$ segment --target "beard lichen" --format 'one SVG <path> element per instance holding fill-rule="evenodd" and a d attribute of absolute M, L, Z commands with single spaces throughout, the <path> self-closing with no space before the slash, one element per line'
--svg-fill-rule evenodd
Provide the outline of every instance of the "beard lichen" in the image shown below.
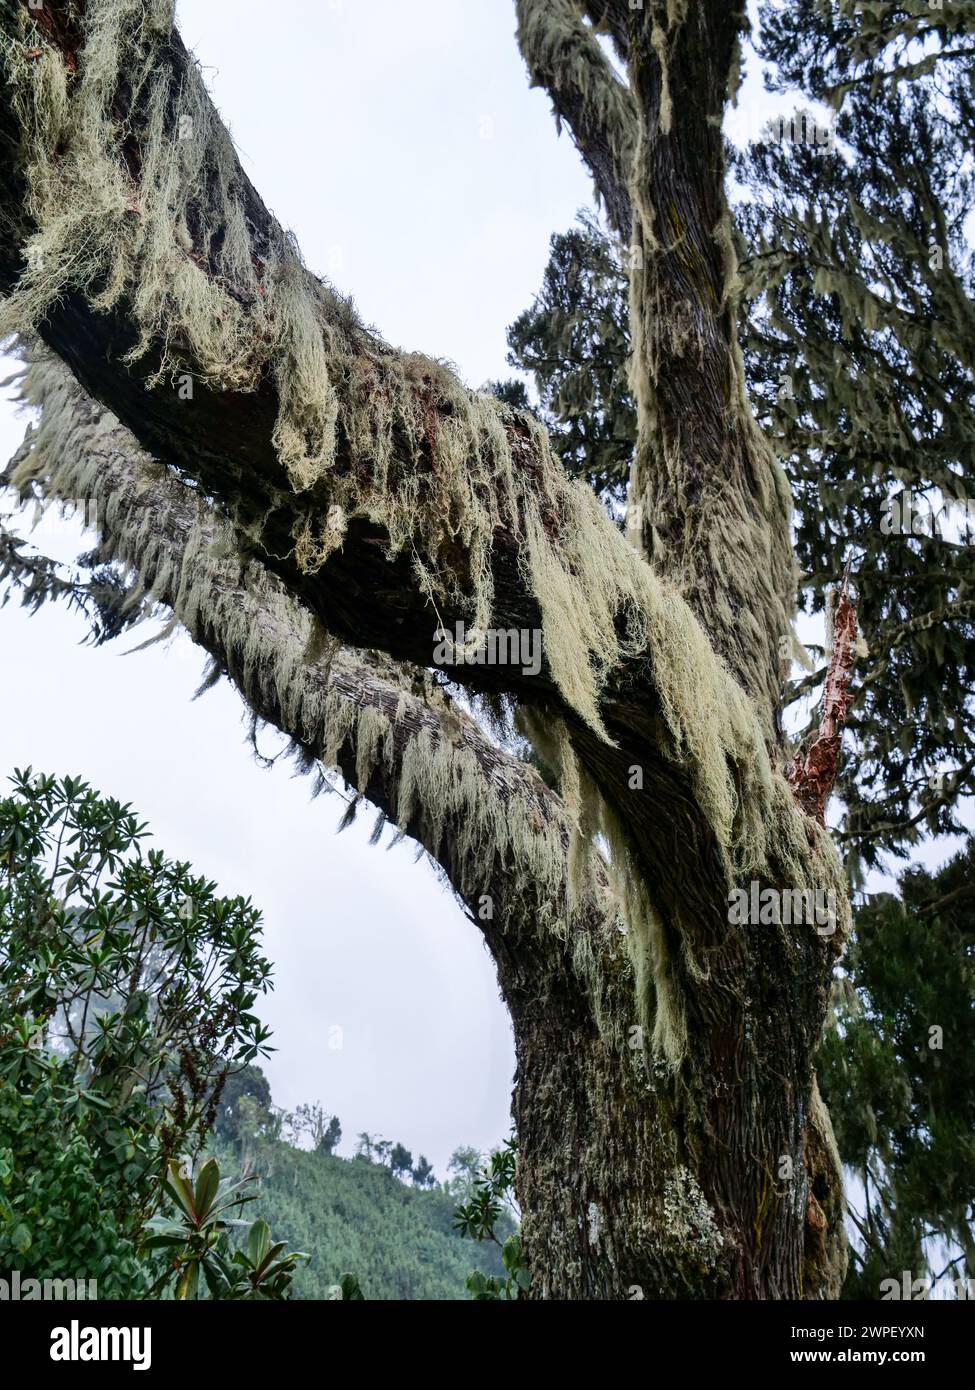
<path fill-rule="evenodd" d="M 131 361 L 153 354 L 152 382 L 187 369 L 215 389 L 254 391 L 266 375 L 274 379 L 279 406 L 273 440 L 295 490 L 314 490 L 314 504 L 300 511 L 293 536 L 297 564 L 309 573 L 321 569 L 355 517 L 382 527 L 390 556 L 407 550 L 431 607 L 452 599 L 469 609 L 468 629 L 488 629 L 493 605 L 492 551 L 496 534 L 510 528 L 520 533 L 522 572 L 544 611 L 550 669 L 569 700 L 599 730 L 598 685 L 622 652 L 640 645 L 638 631 L 621 649 L 606 640 L 615 607 L 628 604 L 625 591 L 614 595 L 602 578 L 602 550 L 617 538 L 582 488 L 564 479 L 541 426 L 486 394 L 469 392 L 445 365 L 422 355 L 396 353 L 359 324 L 349 306 L 303 267 L 292 239 L 272 220 L 257 226 L 247 213 L 254 196 L 194 63 L 182 61 L 172 47 L 170 5 L 136 0 L 89 0 L 77 74 L 53 52 L 35 26 L 4 55 L 21 125 L 30 215 L 37 229 L 26 244 L 26 270 L 0 312 L 0 332 L 31 331 L 68 292 L 84 295 L 99 312 L 123 308 L 138 330 Z M 592 537 L 584 537 L 595 516 L 600 525 Z"/>
<path fill-rule="evenodd" d="M 214 655 L 252 709 L 286 733 L 302 751 L 325 769 L 347 768 L 360 795 L 372 790 L 378 773 L 391 819 L 450 867 L 452 885 L 467 903 L 475 903 L 503 873 L 507 915 L 525 918 L 533 930 L 566 936 L 571 913 L 566 892 L 566 833 L 560 805 L 531 770 L 504 757 L 484 756 L 484 733 L 427 672 L 395 663 L 378 653 L 355 652 L 328 642 L 317 623 L 259 563 L 241 554 L 232 529 L 184 484 L 154 462 L 110 413 L 86 398 L 65 368 L 31 346 L 20 384 L 21 401 L 41 411 L 4 480 L 23 497 L 36 487 L 44 496 L 86 500 L 102 531 L 101 561 L 116 561 L 131 573 L 129 605 L 164 605 L 187 631 Z M 601 888 L 596 849 L 588 847 L 574 909 L 604 914 L 613 908 Z"/>
<path fill-rule="evenodd" d="M 158 360 L 150 385 L 182 369 L 216 388 L 254 390 L 266 373 L 275 381 L 280 407 L 273 440 L 296 489 L 308 486 L 334 459 L 337 397 L 328 372 L 343 315 L 334 313 L 336 297 L 304 269 L 293 240 L 275 223 L 260 241 L 246 213 L 250 192 L 229 136 L 213 107 L 196 63 L 176 64 L 167 50 L 173 19 L 173 0 L 91 0 L 84 11 L 84 45 L 76 73 L 31 21 L 20 43 L 7 42 L 4 57 L 20 123 L 28 194 L 25 208 L 37 229 L 25 245 L 26 271 L 0 313 L 0 332 L 30 331 L 69 290 L 85 295 L 94 308 L 108 313 L 126 298 L 139 336 L 127 359 L 136 363 L 153 348 Z M 120 101 L 130 114 L 118 116 Z"/>
<path fill-rule="evenodd" d="M 446 366 L 422 355 L 396 353 L 361 326 L 348 304 L 304 268 L 292 239 L 274 222 L 248 216 L 254 198 L 196 67 L 172 48 L 170 0 L 89 0 L 77 75 L 31 29 L 4 54 L 24 143 L 29 215 L 36 225 L 22 279 L 0 311 L 0 332 L 36 326 L 67 292 L 83 294 L 97 311 L 124 306 L 138 330 L 132 360 L 153 351 L 156 379 L 189 367 L 214 389 L 252 391 L 269 375 L 280 404 L 273 439 L 295 490 L 310 490 L 314 502 L 294 536 L 298 563 L 311 573 L 324 566 L 354 517 L 382 526 L 390 555 L 407 550 L 432 608 L 445 597 L 470 608 L 469 629 L 487 630 L 494 605 L 492 550 L 499 532 L 514 534 L 524 584 L 540 605 L 546 662 L 568 705 L 604 739 L 600 694 L 620 661 L 639 656 L 658 694 L 668 732 L 667 755 L 686 769 L 692 791 L 714 834 L 730 882 L 771 866 L 802 887 L 811 869 L 806 825 L 783 779 L 773 771 L 755 707 L 718 659 L 682 594 L 632 551 L 587 487 L 565 479 L 541 424 L 488 395 L 469 392 Z M 118 552 L 192 632 L 219 619 L 246 699 L 274 698 L 326 763 L 354 736 L 360 788 L 391 746 L 381 715 L 338 697 L 332 683 L 302 680 L 312 630 L 282 590 L 268 596 L 265 622 L 250 624 L 234 587 L 200 528 L 176 570 L 148 515 L 127 514 L 124 489 L 110 490 L 90 454 L 71 462 L 70 424 L 67 438 L 49 460 L 65 496 L 100 496 Z M 423 728 L 404 751 L 396 813 L 402 826 L 414 813 L 426 818 L 425 843 L 440 843 L 447 817 L 457 815 L 466 886 L 484 882 L 485 856 L 517 851 L 519 870 L 552 887 L 553 901 L 564 891 L 565 859 L 517 801 L 487 800 L 470 752 Z M 629 865 L 627 837 L 598 806 L 580 818 L 580 833 L 590 846 L 595 825 L 612 838 L 634 961 L 654 987 L 660 1045 L 671 1056 L 681 1051 L 682 1024 L 672 971 L 645 888 Z M 758 544 L 778 579 L 777 527 L 745 513 L 705 546 L 711 575 L 737 563 L 754 580 Z M 721 613 L 721 627 L 747 626 L 749 639 L 782 613 L 770 583 L 750 610 Z M 653 347 L 635 336 L 640 413 L 654 416 Z M 636 203 L 647 252 L 654 250 L 653 211 Z M 653 322 L 654 303 L 634 302 L 634 331 Z M 765 480 L 761 506 L 775 515 L 783 500 Z M 745 498 L 735 489 L 716 506 L 745 508 Z M 39 439 L 54 430 L 47 401 Z M 648 292 L 648 277 L 634 275 L 635 295 Z M 239 539 L 228 533 L 219 543 L 232 554 Z"/>
<path fill-rule="evenodd" d="M 552 92 L 558 114 L 557 93 L 574 105 L 573 123 L 601 133 L 618 168 L 624 169 L 629 166 L 636 129 L 634 108 L 627 85 L 616 79 L 592 28 L 587 24 L 574 0 L 516 0 L 517 39 L 534 84 L 545 86 Z"/>
<path fill-rule="evenodd" d="M 488 629 L 493 605 L 492 547 L 499 530 L 516 531 L 524 580 L 541 607 L 547 663 L 567 700 L 600 734 L 599 692 L 609 672 L 621 659 L 646 649 L 663 683 L 673 662 L 654 637 L 691 616 L 628 548 L 587 488 L 564 478 L 541 425 L 489 396 L 467 391 L 446 366 L 418 354 L 397 354 L 363 330 L 333 292 L 304 270 L 291 240 L 276 226 L 260 245 L 246 212 L 248 191 L 229 137 L 213 110 L 197 67 L 169 61 L 169 6 L 158 3 L 147 11 L 141 0 L 91 0 L 85 11 L 86 39 L 77 76 L 46 49 L 40 65 L 7 53 L 27 152 L 28 208 L 37 225 L 23 279 L 0 313 L 6 331 L 38 322 L 67 290 L 84 293 L 104 311 L 128 299 L 140 334 L 135 357 L 154 345 L 163 373 L 190 362 L 211 384 L 240 391 L 255 388 L 264 372 L 274 375 L 280 400 L 275 439 L 296 488 L 322 487 L 321 523 L 305 518 L 295 539 L 300 564 L 310 571 L 322 567 L 353 516 L 383 527 L 391 554 L 407 549 L 432 607 L 445 598 L 460 599 L 472 609 L 468 628 Z M 121 90 L 131 112 L 146 112 L 137 158 L 114 103 Z M 667 702 L 682 727 L 696 720 L 676 697 Z M 336 427 L 348 458 L 335 468 Z M 177 138 L 185 117 L 188 139 Z"/>

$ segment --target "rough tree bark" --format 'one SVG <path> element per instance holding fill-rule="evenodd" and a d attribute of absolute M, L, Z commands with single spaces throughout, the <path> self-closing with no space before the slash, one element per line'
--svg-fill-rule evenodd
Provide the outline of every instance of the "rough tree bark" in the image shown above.
<path fill-rule="evenodd" d="M 571 129 L 618 231 L 629 230 L 639 437 L 632 490 L 641 558 L 579 489 L 563 480 L 535 421 L 468 393 L 433 361 L 392 353 L 307 271 L 241 171 L 163 0 L 48 0 L 42 12 L 0 0 L 7 78 L 0 145 L 0 286 L 9 295 L 3 326 L 33 330 L 156 461 L 193 483 L 200 512 L 188 541 L 186 495 L 124 470 L 133 451 L 70 443 L 87 406 L 54 391 L 42 403 L 51 447 L 37 447 L 34 475 L 69 497 L 103 494 L 106 537 L 232 676 L 253 708 L 355 783 L 435 855 L 469 905 L 489 894 L 496 910 L 486 930 L 515 1030 L 518 1187 L 534 1295 L 545 1297 L 836 1297 L 845 1264 L 840 1173 L 812 1067 L 847 900 L 827 836 L 797 805 L 785 780 L 776 711 L 794 587 L 785 484 L 748 411 L 734 331 L 734 273 L 719 132 L 742 16 L 720 0 L 677 0 L 644 6 L 519 0 L 519 35 L 530 69 Z M 471 618 L 496 628 L 541 629 L 546 660 L 535 678 L 512 666 L 460 665 L 451 673 L 478 692 L 507 691 L 561 773 L 562 802 L 487 742 L 471 722 L 418 683 L 347 655 L 324 666 L 306 652 L 314 632 L 428 667 L 432 626 Z M 840 929 L 729 922 L 729 891 L 755 883 L 761 888 L 836 891 Z M 616 77 L 587 21 L 609 33 L 628 78 Z M 152 495 L 160 519 L 138 507 Z"/>

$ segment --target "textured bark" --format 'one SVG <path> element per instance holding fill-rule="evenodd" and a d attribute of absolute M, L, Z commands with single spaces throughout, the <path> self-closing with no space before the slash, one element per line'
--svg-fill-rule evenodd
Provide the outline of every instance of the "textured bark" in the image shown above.
<path fill-rule="evenodd" d="M 841 1204 L 827 1118 L 800 1108 L 782 1076 L 809 1075 L 816 1029 L 809 1021 L 808 986 L 828 974 L 828 948 L 819 943 L 799 975 L 794 963 L 776 969 L 773 954 L 798 949 L 785 931 L 764 930 L 760 956 L 712 963 L 712 973 L 756 992 L 747 1013 L 765 1021 L 760 1035 L 742 1036 L 742 1001 L 733 989 L 715 990 L 690 1024 L 696 1051 L 679 1073 L 656 1061 L 636 1017 L 633 981 L 604 869 L 592 858 L 585 897 L 572 903 L 567 893 L 571 829 L 561 802 L 530 769 L 489 742 L 473 720 L 413 672 L 398 670 L 374 655 L 347 650 L 306 660 L 307 618 L 262 566 L 224 555 L 228 528 L 190 489 L 161 470 L 112 416 L 84 395 L 63 369 L 43 360 L 29 368 L 24 395 L 43 412 L 10 471 L 23 495 L 36 487 L 46 498 L 84 496 L 96 505 L 105 555 L 140 573 L 140 591 L 176 611 L 257 715 L 286 734 L 308 759 L 325 759 L 438 861 L 492 952 L 514 1029 L 518 1067 L 513 1101 L 520 1148 L 518 1188 L 524 1214 L 524 1244 L 538 1297 L 571 1298 L 828 1296 L 835 1294 L 843 1267 Z M 473 753 L 479 773 L 463 794 L 433 816 L 421 799 L 403 807 L 401 785 L 408 748 L 419 735 L 456 762 Z M 554 826 L 553 859 L 547 877 L 516 861 L 530 846 L 465 853 L 464 821 L 489 802 L 502 822 L 517 801 L 539 835 Z M 358 713 L 367 706 L 389 722 L 388 753 L 364 765 L 353 720 L 337 745 L 320 713 L 326 689 Z M 793 1159 L 799 1182 L 777 1177 L 780 1156 Z M 483 894 L 491 895 L 492 917 L 481 921 Z M 788 975 L 794 983 L 785 995 L 777 983 Z"/>
<path fill-rule="evenodd" d="M 634 171 L 634 244 L 641 252 L 631 277 L 635 377 L 639 402 L 639 433 L 631 492 L 639 541 L 657 569 L 676 578 L 732 672 L 769 719 L 773 739 L 783 677 L 787 671 L 797 578 L 789 533 L 790 502 L 782 473 L 750 414 L 737 338 L 737 274 L 731 220 L 726 198 L 722 118 L 731 85 L 744 10 L 736 4 L 700 0 L 687 6 L 650 5 L 631 38 L 630 71 L 641 126 Z"/>
<path fill-rule="evenodd" d="M 675 1078 L 637 1047 L 607 1048 L 585 1003 L 570 991 L 551 989 L 526 1010 L 512 996 L 512 1015 L 519 1049 L 515 1117 L 519 1138 L 519 1189 L 523 1202 L 523 1243 L 539 1283 L 534 1296 L 564 1299 L 832 1299 L 838 1296 L 847 1265 L 839 1165 L 829 1121 L 813 1085 L 812 1098 L 802 1109 L 782 1078 L 795 1063 L 795 1035 L 779 1034 L 781 1074 L 758 1077 L 751 1059 L 728 1059 L 720 1075 Z M 784 1181 L 770 1162 L 779 1124 L 791 1131 L 789 1151 L 797 1160 L 798 1181 Z M 626 1018 L 630 985 L 624 976 L 609 979 L 601 1011 Z M 741 1062 L 760 1085 L 741 1085 L 733 1067 Z M 793 1005 L 808 1012 L 808 1000 L 796 990 Z M 776 1027 L 781 1027 L 784 1010 L 777 1007 Z"/>
<path fill-rule="evenodd" d="M 328 670 L 295 659 L 297 614 L 310 612 L 335 639 L 422 667 L 431 661 L 430 601 L 405 550 L 390 559 L 381 526 L 356 516 L 323 567 L 302 566 L 294 543 L 304 524 L 321 528 L 336 480 L 371 466 L 351 445 L 340 404 L 333 472 L 297 491 L 274 443 L 280 401 L 270 378 L 244 393 L 199 383 L 189 405 L 170 378 L 144 389 L 166 355 L 162 344 L 127 366 L 140 329 L 133 303 L 124 297 L 103 313 L 70 287 L 49 308 L 37 329 L 90 395 L 113 411 L 154 459 L 190 480 L 225 520 L 256 587 L 206 564 L 207 597 L 190 629 L 238 683 L 248 703 L 315 757 L 328 749 L 343 772 L 435 854 L 469 906 L 490 891 L 497 914 L 485 931 L 515 1028 L 518 1063 L 514 1108 L 520 1143 L 518 1185 L 535 1296 L 547 1297 L 795 1297 L 836 1297 L 844 1264 L 839 1170 L 814 1082 L 813 1060 L 838 940 L 779 925 L 730 928 L 727 893 L 747 856 L 743 826 L 774 812 L 777 840 L 761 855 L 760 884 L 778 888 L 825 871 L 823 834 L 782 796 L 786 785 L 724 742 L 723 662 L 746 693 L 774 758 L 781 644 L 791 616 L 793 578 L 783 480 L 748 414 L 734 332 L 734 280 L 718 127 L 742 16 L 718 0 L 625 7 L 523 0 L 518 17 L 530 67 L 573 132 L 616 223 L 633 213 L 634 368 L 641 429 L 633 491 L 640 539 L 653 564 L 683 589 L 714 649 L 700 670 L 707 731 L 692 758 L 681 744 L 665 694 L 685 667 L 685 651 L 621 653 L 599 691 L 599 728 L 568 700 L 547 663 L 537 678 L 508 667 L 466 666 L 453 673 L 479 690 L 510 692 L 540 725 L 563 730 L 585 785 L 580 803 L 562 804 L 455 712 L 410 697 L 388 668 L 338 658 Z M 462 853 L 464 821 L 445 822 L 436 805 L 399 805 L 407 748 L 426 730 L 426 748 L 466 755 L 478 796 L 532 806 L 559 848 L 535 883 L 530 835 L 475 863 Z M 115 426 L 82 400 L 77 419 L 105 428 L 93 490 L 106 490 L 105 523 L 122 558 L 143 565 L 123 544 L 155 505 L 155 595 L 182 611 L 190 514 L 167 530 L 161 480 L 134 482 L 130 447 L 109 447 Z M 568 537 L 546 491 L 546 456 L 531 421 L 509 411 L 503 426 L 522 492 L 515 510 L 535 508 L 553 548 L 604 544 L 614 566 L 626 542 L 597 528 Z M 490 542 L 494 626 L 542 628 L 541 604 L 522 564 L 523 517 L 501 498 Z M 15 287 L 33 227 L 23 210 L 26 155 L 7 88 L 0 145 L 0 288 Z M 322 682 L 345 703 L 379 712 L 394 730 L 389 759 L 364 766 L 351 732 L 337 745 L 301 714 L 319 704 Z M 396 478 L 434 469 L 434 439 L 449 428 L 458 397 L 437 396 L 432 377 L 413 385 L 426 438 L 397 440 Z M 591 856 L 595 830 L 613 831 L 612 875 L 640 905 L 625 934 L 606 923 L 604 874 Z M 386 346 L 355 327 L 342 373 L 383 382 L 402 364 Z M 271 255 L 283 235 L 238 168 L 252 256 Z M 84 70 L 85 54 L 61 0 L 48 0 L 44 34 L 66 64 Z M 147 112 L 119 91 L 112 119 L 127 122 L 126 159 L 137 190 Z M 735 824 L 723 832 L 700 767 L 713 754 L 735 790 Z M 623 87 L 580 24 L 585 11 L 609 32 L 630 73 Z M 666 1061 L 654 1054 L 646 1023 L 652 1014 L 678 1016 L 680 1040 Z M 155 60 L 181 78 L 190 63 L 176 33 L 159 38 Z M 18 43 L 26 7 L 0 0 L 0 20 L 9 43 Z M 243 604 L 260 661 L 249 660 L 239 622 Z M 572 861 L 581 842 L 588 857 L 581 896 Z M 205 510 L 194 518 L 193 553 L 213 516 Z M 449 559 L 461 582 L 469 559 L 459 545 Z M 678 645 L 700 643 L 700 628 L 684 624 Z M 465 613 L 447 604 L 439 615 L 449 626 Z M 70 444 L 56 472 L 71 477 Z M 185 253 L 210 274 L 198 245 Z"/>
<path fill-rule="evenodd" d="M 850 680 L 856 654 L 857 624 L 856 608 L 848 593 L 848 571 L 837 594 L 832 619 L 832 648 L 824 685 L 821 723 L 816 737 L 805 756 L 801 752 L 796 754 L 790 776 L 795 796 L 806 812 L 824 825 L 826 807 L 836 779 L 843 731 L 850 699 Z"/>

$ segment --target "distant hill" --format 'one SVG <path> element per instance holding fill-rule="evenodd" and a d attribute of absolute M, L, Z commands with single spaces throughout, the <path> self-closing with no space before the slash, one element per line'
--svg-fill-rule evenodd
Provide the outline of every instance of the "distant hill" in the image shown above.
<path fill-rule="evenodd" d="M 344 1159 L 322 1152 L 309 1152 L 278 1141 L 264 1144 L 256 1166 L 261 1175 L 258 1197 L 246 1214 L 265 1217 L 275 1240 L 286 1240 L 290 1248 L 311 1253 L 311 1260 L 302 1266 L 295 1280 L 295 1296 L 300 1299 L 326 1299 L 341 1273 L 350 1272 L 357 1276 L 366 1300 L 467 1300 L 464 1280 L 473 1267 L 494 1275 L 503 1273 L 497 1246 L 461 1238 L 451 1227 L 457 1199 L 439 1188 L 424 1191 L 404 1184 L 384 1166 L 362 1158 Z M 210 1146 L 226 1176 L 240 1169 L 235 1149 L 216 1139 Z"/>

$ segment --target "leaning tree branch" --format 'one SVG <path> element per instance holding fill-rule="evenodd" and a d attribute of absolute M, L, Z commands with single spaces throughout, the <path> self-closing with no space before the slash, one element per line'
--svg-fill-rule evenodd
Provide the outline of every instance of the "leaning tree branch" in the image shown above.
<path fill-rule="evenodd" d="M 592 961 L 607 960 L 616 915 L 604 868 L 593 851 L 570 889 L 568 861 L 573 834 L 561 802 L 529 765 L 490 742 L 475 721 L 423 672 L 398 668 L 380 655 L 322 644 L 308 615 L 258 562 L 237 559 L 229 527 L 200 497 L 147 456 L 125 428 L 81 390 L 60 363 L 36 355 L 21 378 L 24 403 L 41 408 L 41 418 L 2 479 L 23 497 L 37 489 L 44 498 L 68 501 L 84 495 L 101 532 L 103 561 L 117 561 L 136 576 L 128 610 L 164 605 L 227 676 L 254 714 L 286 735 L 305 763 L 338 771 L 357 796 L 373 803 L 385 819 L 416 840 L 440 866 L 511 980 L 511 952 L 544 948 L 572 969 L 573 952 L 584 946 Z"/>
<path fill-rule="evenodd" d="M 565 736 L 566 755 L 600 800 L 604 821 L 622 828 L 628 874 L 653 886 L 655 909 L 671 942 L 688 933 L 712 943 L 726 936 L 729 876 L 795 873 L 775 864 L 780 846 L 806 841 L 783 778 L 772 771 L 759 716 L 722 664 L 679 594 L 635 555 L 584 486 L 567 483 L 535 418 L 466 391 L 443 366 L 422 356 L 396 353 L 363 327 L 345 302 L 308 272 L 244 174 L 194 63 L 173 29 L 168 0 L 89 0 L 81 7 L 48 0 L 46 14 L 84 17 L 79 36 L 69 25 L 36 27 L 26 5 L 5 0 L 0 9 L 8 77 L 0 152 L 0 283 L 10 296 L 2 311 L 8 327 L 30 322 L 91 395 L 108 406 L 151 455 L 192 482 L 231 517 L 237 547 L 262 563 L 339 641 L 386 651 L 395 659 L 428 666 L 439 624 L 542 633 L 543 669 L 533 676 L 514 663 L 457 665 L 452 674 L 478 691 L 506 691 Z"/>

